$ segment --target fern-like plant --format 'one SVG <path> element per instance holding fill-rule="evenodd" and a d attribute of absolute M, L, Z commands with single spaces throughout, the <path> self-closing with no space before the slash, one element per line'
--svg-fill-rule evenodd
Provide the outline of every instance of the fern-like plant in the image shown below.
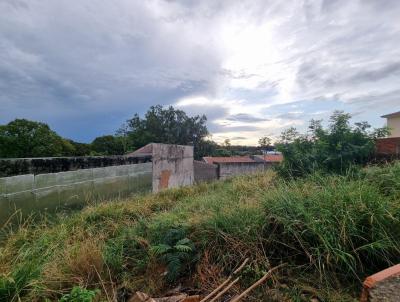
<path fill-rule="evenodd" d="M 192 241 L 186 237 L 184 231 L 181 229 L 172 229 L 167 232 L 164 238 L 163 242 L 159 244 L 151 246 L 150 250 L 153 255 L 159 258 L 167 267 L 167 271 L 166 278 L 168 282 L 173 282 L 184 273 L 189 266 L 194 262 L 196 258 L 195 253 L 195 247 Z"/>
<path fill-rule="evenodd" d="M 74 286 L 70 293 L 63 295 L 59 301 L 60 302 L 92 302 L 97 294 L 99 293 L 99 289 L 93 290 L 89 290 L 78 286 Z"/>

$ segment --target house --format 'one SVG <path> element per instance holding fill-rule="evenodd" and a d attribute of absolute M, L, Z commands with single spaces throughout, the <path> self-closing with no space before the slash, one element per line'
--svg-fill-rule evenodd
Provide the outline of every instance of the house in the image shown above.
<path fill-rule="evenodd" d="M 252 157 L 256 160 L 261 160 L 268 164 L 275 165 L 281 163 L 283 160 L 283 156 L 281 153 L 275 152 L 277 153 L 269 153 L 262 155 L 255 155 Z"/>
<path fill-rule="evenodd" d="M 222 179 L 237 175 L 253 173 L 265 170 L 266 166 L 264 161 L 254 159 L 248 156 L 234 156 L 230 157 L 203 157 L 203 161 L 208 164 L 212 164 L 217 166 L 217 172 L 218 178 Z"/>
<path fill-rule="evenodd" d="M 376 142 L 376 150 L 377 154 L 384 155 L 400 155 L 400 111 L 382 116 L 380 117 L 387 119 L 387 125 L 390 129 L 391 133 L 387 138 L 378 139 Z"/>
<path fill-rule="evenodd" d="M 391 133 L 389 136 L 389 138 L 396 138 L 400 137 L 400 111 L 397 112 L 381 116 L 382 118 L 386 118 L 387 120 L 387 125 L 390 129 Z"/>

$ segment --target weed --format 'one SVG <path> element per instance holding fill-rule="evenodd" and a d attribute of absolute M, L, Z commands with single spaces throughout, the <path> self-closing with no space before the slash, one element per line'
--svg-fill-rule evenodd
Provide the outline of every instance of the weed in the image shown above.
<path fill-rule="evenodd" d="M 73 287 L 70 293 L 63 295 L 59 301 L 60 302 L 92 302 L 96 296 L 100 291 L 96 289 L 97 290 L 90 290 L 76 286 L 74 287 Z"/>
<path fill-rule="evenodd" d="M 166 277 L 169 282 L 173 282 L 185 272 L 188 268 L 195 260 L 195 247 L 192 241 L 184 236 L 186 235 L 183 229 L 171 229 L 165 234 L 165 238 L 162 243 L 157 244 L 150 247 L 151 253 L 157 257 L 167 266 L 167 272 Z"/>

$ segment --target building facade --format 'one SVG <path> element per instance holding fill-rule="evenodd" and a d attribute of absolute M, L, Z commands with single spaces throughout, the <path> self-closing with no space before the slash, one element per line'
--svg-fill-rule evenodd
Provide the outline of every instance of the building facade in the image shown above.
<path fill-rule="evenodd" d="M 400 111 L 397 112 L 381 116 L 383 117 L 381 118 L 386 118 L 387 120 L 387 125 L 390 129 L 391 133 L 390 132 L 389 138 L 395 138 L 400 137 Z"/>
<path fill-rule="evenodd" d="M 400 155 L 400 111 L 393 113 L 381 116 L 387 119 L 387 125 L 390 129 L 390 135 L 386 138 L 378 139 L 376 142 L 376 150 L 377 154 L 382 155 L 396 155 L 396 156 Z"/>

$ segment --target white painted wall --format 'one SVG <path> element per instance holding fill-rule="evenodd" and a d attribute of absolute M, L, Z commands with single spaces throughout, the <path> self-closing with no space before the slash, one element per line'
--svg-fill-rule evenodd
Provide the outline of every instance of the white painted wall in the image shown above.
<path fill-rule="evenodd" d="M 390 129 L 391 127 L 391 133 L 389 137 L 400 137 L 400 116 L 396 116 L 398 117 L 391 117 L 387 118 L 387 125 Z"/>

